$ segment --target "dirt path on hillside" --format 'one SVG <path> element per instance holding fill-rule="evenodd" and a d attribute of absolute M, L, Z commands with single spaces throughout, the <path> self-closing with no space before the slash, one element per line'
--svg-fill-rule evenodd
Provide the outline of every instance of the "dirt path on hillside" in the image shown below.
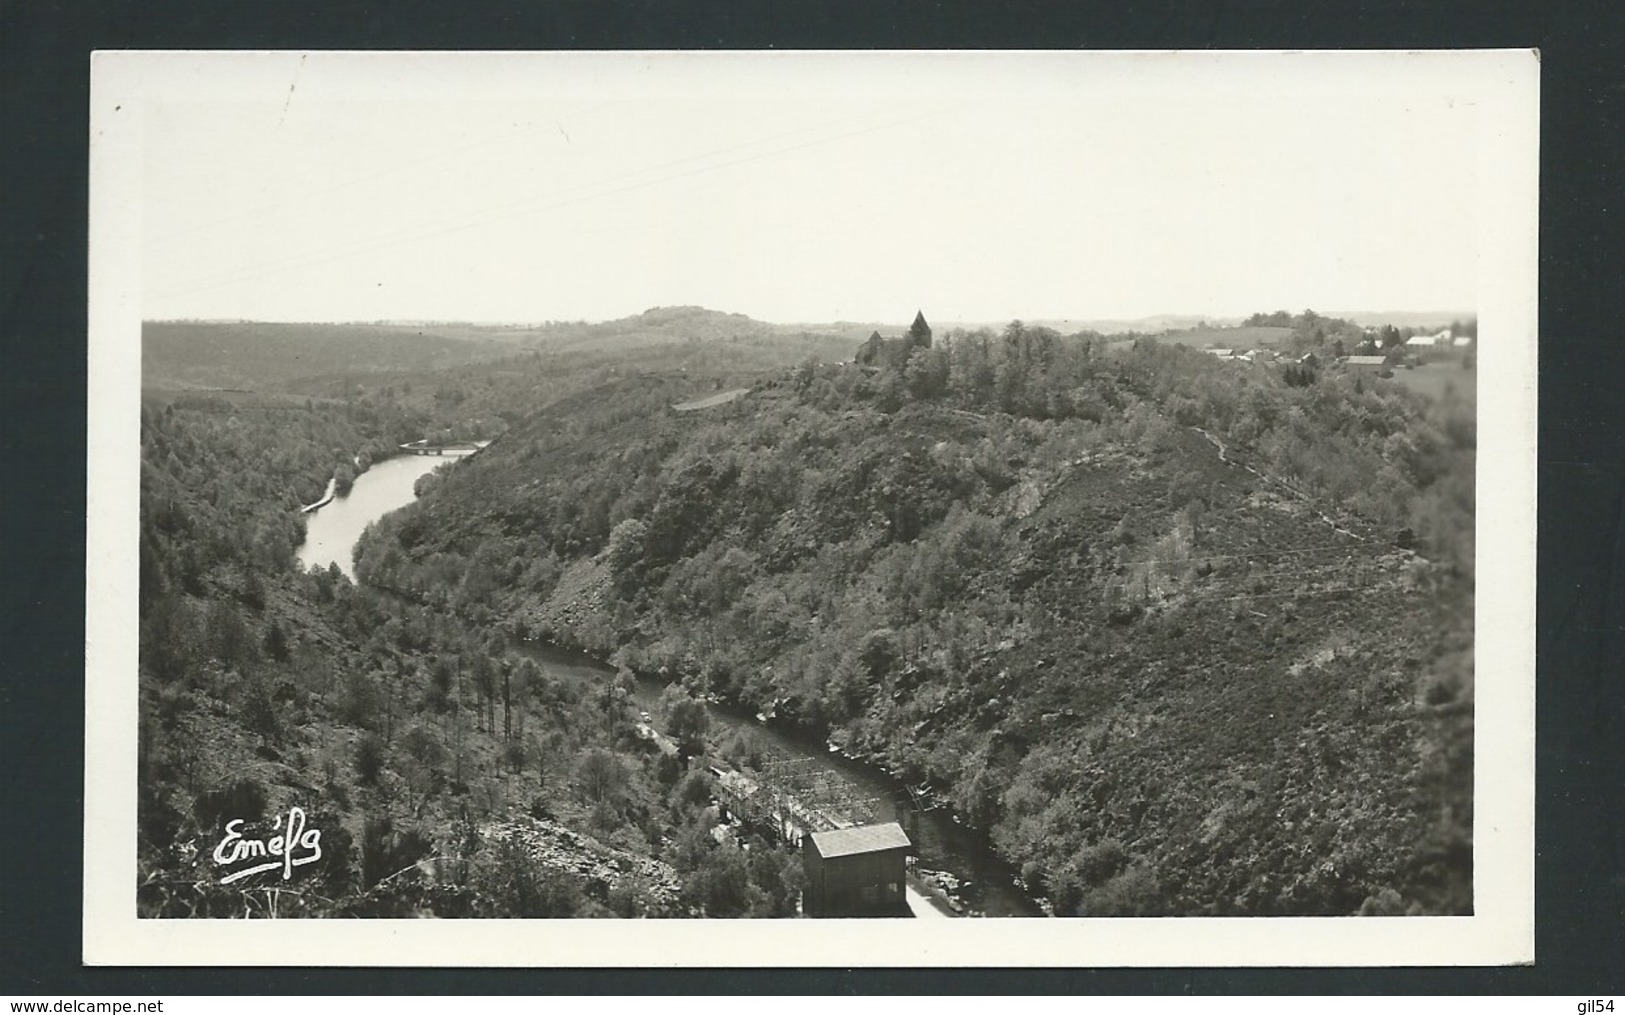
<path fill-rule="evenodd" d="M 1217 449 L 1220 461 L 1243 469 L 1264 481 L 1286 490 L 1307 506 L 1317 518 L 1330 527 L 1333 531 L 1360 542 L 1370 541 L 1341 526 L 1332 518 L 1312 504 L 1308 495 L 1293 485 L 1284 481 L 1268 475 L 1260 470 L 1243 462 L 1233 460 L 1228 456 L 1226 443 L 1220 438 L 1201 427 L 1193 426 L 1190 429 L 1199 434 Z"/>

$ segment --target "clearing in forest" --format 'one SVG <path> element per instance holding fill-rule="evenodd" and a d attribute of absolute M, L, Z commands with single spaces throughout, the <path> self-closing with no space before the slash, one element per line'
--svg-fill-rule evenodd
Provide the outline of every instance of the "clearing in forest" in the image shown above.
<path fill-rule="evenodd" d="M 677 412 L 686 412 L 710 408 L 730 402 L 748 393 L 750 389 L 746 388 L 736 388 L 702 399 L 693 400 L 676 404 L 671 407 Z"/>

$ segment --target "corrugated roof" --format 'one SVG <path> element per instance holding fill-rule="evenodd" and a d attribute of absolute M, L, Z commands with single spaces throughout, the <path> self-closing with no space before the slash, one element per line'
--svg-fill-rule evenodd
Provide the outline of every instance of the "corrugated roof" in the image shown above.
<path fill-rule="evenodd" d="M 1350 356 L 1346 358 L 1349 365 L 1380 365 L 1386 362 L 1385 357 L 1381 356 Z"/>
<path fill-rule="evenodd" d="M 812 839 L 815 847 L 820 855 L 827 858 L 911 847 L 910 840 L 898 823 L 888 823 L 812 833 Z"/>

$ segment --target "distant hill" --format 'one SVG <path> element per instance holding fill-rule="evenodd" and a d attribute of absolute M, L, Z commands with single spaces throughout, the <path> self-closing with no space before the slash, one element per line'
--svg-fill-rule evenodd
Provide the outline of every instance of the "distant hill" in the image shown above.
<path fill-rule="evenodd" d="M 1261 346 L 1280 347 L 1292 336 L 1293 329 L 1286 327 L 1248 326 L 1228 327 L 1202 327 L 1158 333 L 1155 337 L 1161 342 L 1183 345 L 1193 348 L 1230 348 L 1238 350 L 1250 350 Z"/>
<path fill-rule="evenodd" d="M 1205 315 L 1165 314 L 1139 318 L 1089 318 L 1025 319 L 1026 325 L 1047 327 L 1064 334 L 1092 331 L 1107 335 L 1133 332 L 1152 335 L 1209 329 L 1226 329 L 1239 326 L 1244 318 Z M 1321 313 L 1326 318 L 1342 318 L 1363 326 L 1378 326 L 1389 324 L 1399 328 L 1441 328 L 1455 321 L 1476 318 L 1476 313 L 1469 311 L 1335 311 Z M 970 330 L 984 327 L 1000 330 L 1007 322 L 944 321 L 934 323 L 941 329 L 960 327 Z"/>
<path fill-rule="evenodd" d="M 1167 314 L 1140 318 L 1045 318 L 1023 319 L 1023 323 L 1030 327 L 1046 327 L 1063 334 L 1075 334 L 1081 332 L 1095 332 L 1105 335 L 1130 333 L 1151 334 L 1204 327 L 1224 327 L 1239 324 L 1241 318 Z M 962 328 L 968 330 L 987 328 L 997 331 L 1002 329 L 1009 321 L 944 321 L 936 323 L 942 329 Z"/>
<path fill-rule="evenodd" d="M 727 313 L 696 306 L 655 307 L 636 315 L 599 323 L 554 323 L 527 332 L 519 339 L 524 345 L 551 352 L 579 349 L 600 352 L 682 343 L 729 342 L 760 345 L 777 344 L 787 338 L 827 340 L 829 353 L 850 358 L 849 338 L 838 329 L 821 326 L 779 325 L 756 320 L 742 314 Z"/>
<path fill-rule="evenodd" d="M 1184 330 L 1202 327 L 1225 327 L 1238 325 L 1241 319 L 1196 315 L 1159 315 L 1134 319 L 1080 318 L 1022 319 L 1025 326 L 1049 328 L 1064 335 L 1090 331 L 1108 335 L 1129 333 L 1156 334 L 1172 330 Z M 912 315 L 900 314 L 897 320 L 884 322 L 838 321 L 826 324 L 771 325 L 767 327 L 797 328 L 830 333 L 852 341 L 862 342 L 873 332 L 879 332 L 884 338 L 897 337 L 906 332 Z M 1007 319 L 968 320 L 940 319 L 929 316 L 929 308 L 925 308 L 927 317 L 936 334 L 941 336 L 957 329 L 972 331 L 983 329 L 1000 332 L 1011 322 Z"/>
<path fill-rule="evenodd" d="M 1062 319 L 1030 321 L 1029 324 L 1051 327 L 1063 333 L 1075 333 L 1081 331 L 1093 331 L 1105 334 L 1136 332 L 1150 334 L 1210 327 L 1222 327 L 1239 324 L 1240 318 L 1225 318 L 1202 315 L 1189 315 L 1167 314 L 1135 319 Z"/>
<path fill-rule="evenodd" d="M 1442 328 L 1456 321 L 1476 319 L 1476 311 L 1350 311 L 1331 312 L 1328 316 L 1343 318 L 1365 327 L 1378 327 L 1384 325 L 1391 325 L 1397 328 Z"/>
<path fill-rule="evenodd" d="M 447 336 L 431 326 L 354 324 L 230 322 L 145 322 L 142 329 L 142 383 L 147 388 L 260 390 L 298 378 L 324 375 L 436 370 L 490 361 L 513 355 L 512 347 L 492 340 Z"/>
<path fill-rule="evenodd" d="M 742 315 L 689 306 L 656 308 L 625 318 L 601 323 L 552 323 L 538 326 L 453 323 L 363 323 L 148 322 L 143 325 L 143 386 L 150 389 L 263 391 L 317 378 L 342 378 L 359 382 L 369 376 L 407 378 L 486 365 L 524 355 L 587 355 L 606 369 L 619 362 L 633 368 L 652 357 L 675 369 L 688 364 L 684 346 L 704 360 L 723 355 L 744 370 L 790 365 L 809 357 L 827 361 L 850 359 L 855 345 L 841 335 L 761 322 Z"/>

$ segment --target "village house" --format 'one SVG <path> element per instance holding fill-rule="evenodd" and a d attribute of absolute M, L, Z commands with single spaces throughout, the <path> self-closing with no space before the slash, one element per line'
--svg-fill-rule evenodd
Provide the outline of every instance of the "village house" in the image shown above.
<path fill-rule="evenodd" d="M 1452 333 L 1447 328 L 1435 334 L 1413 336 L 1405 342 L 1406 352 L 1414 353 L 1419 361 L 1425 361 L 1437 358 L 1437 354 L 1449 350 L 1452 345 Z"/>

